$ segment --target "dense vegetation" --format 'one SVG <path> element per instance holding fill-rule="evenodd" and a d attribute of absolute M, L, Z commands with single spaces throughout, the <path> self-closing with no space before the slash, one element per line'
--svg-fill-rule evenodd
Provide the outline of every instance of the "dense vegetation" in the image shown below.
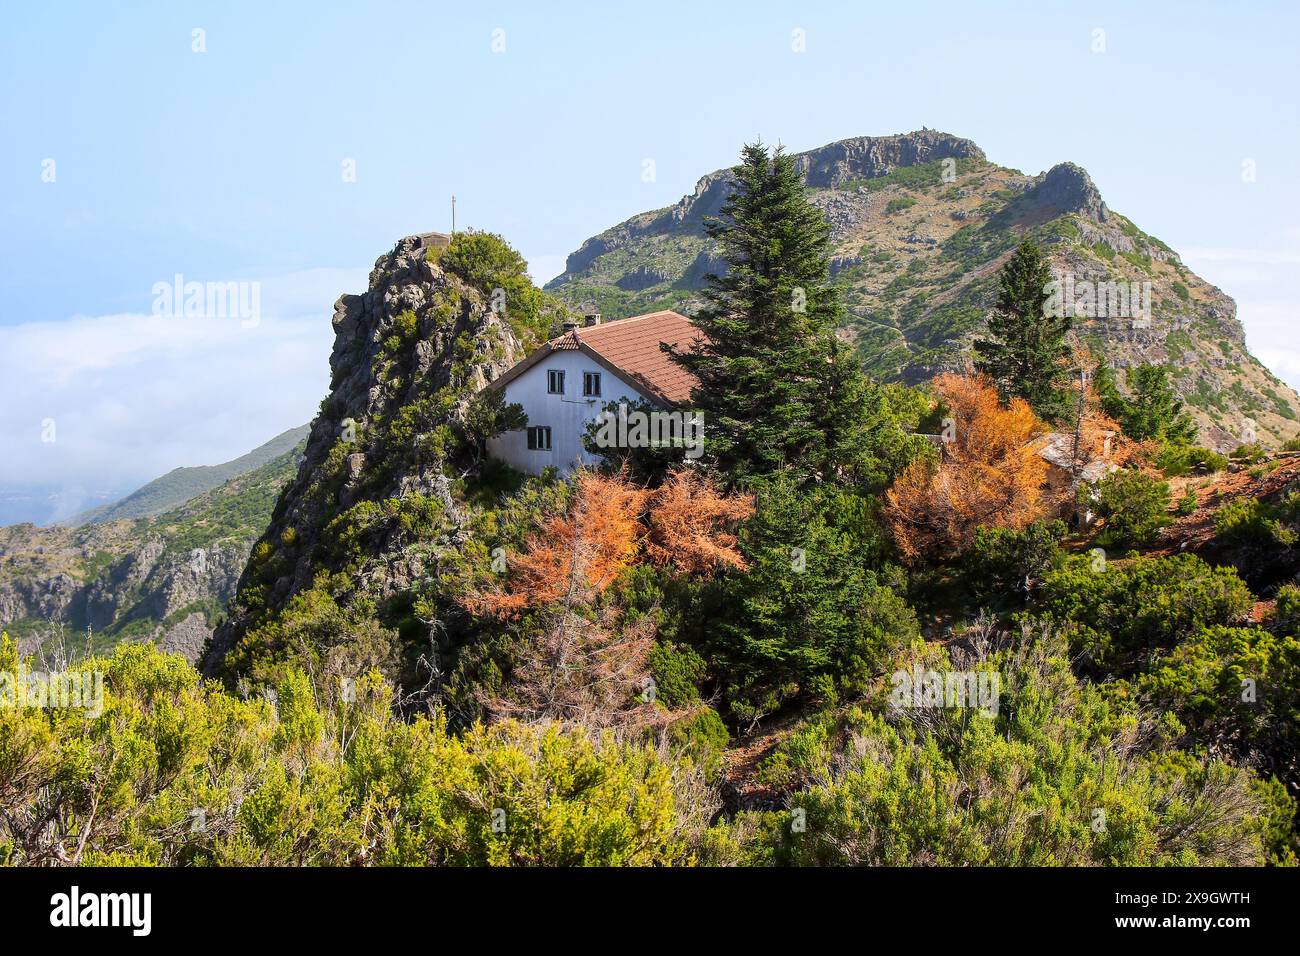
<path fill-rule="evenodd" d="M 1159 462 L 1200 462 L 1157 375 L 1145 375 L 1141 415 L 1099 387 L 1085 350 L 1028 335 L 1042 303 L 1028 303 L 1042 258 L 1027 242 L 1000 279 L 1004 295 L 984 374 L 947 375 L 930 390 L 879 386 L 845 360 L 833 333 L 839 298 L 828 272 L 825 224 L 808 204 L 787 157 L 752 145 L 736 172 L 741 188 L 710 229 L 729 257 L 700 320 L 714 345 L 681 361 L 701 379 L 693 400 L 706 410 L 706 457 L 692 467 L 661 459 L 560 478 L 516 476 L 481 455 L 482 439 L 511 421 L 509 408 L 476 404 L 469 369 L 492 342 L 448 335 L 451 376 L 417 376 L 415 340 L 453 330 L 498 288 L 521 307 L 507 316 L 521 336 L 538 335 L 554 311 L 523 277 L 522 261 L 499 238 L 477 233 L 440 254 L 449 279 L 427 328 L 414 313 L 380 332 L 374 394 L 400 396 L 355 435 L 340 435 L 253 552 L 240 601 L 245 620 L 215 682 L 203 682 L 185 663 L 138 644 L 72 666 L 104 673 L 104 714 L 92 719 L 71 710 L 0 709 L 0 859 L 13 863 L 422 864 L 1286 865 L 1296 862 L 1296 728 L 1300 710 L 1300 601 L 1294 589 L 1256 595 L 1231 565 L 1144 553 L 1174 516 Z M 1294 497 L 1229 510 L 1216 533 L 1231 541 L 1285 540 L 1297 521 Z M 1069 458 L 1051 466 L 1040 454 L 1047 414 L 1067 430 Z M 6 643 L 0 673 L 23 666 Z M 347 476 L 353 454 L 375 467 Z M 319 529 L 289 522 L 314 513 Z"/>

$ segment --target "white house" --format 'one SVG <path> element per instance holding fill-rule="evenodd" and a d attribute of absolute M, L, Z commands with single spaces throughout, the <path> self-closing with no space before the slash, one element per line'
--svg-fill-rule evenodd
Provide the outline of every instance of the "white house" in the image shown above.
<path fill-rule="evenodd" d="M 598 315 L 586 317 L 583 325 L 569 328 L 562 335 L 546 343 L 487 387 L 504 390 L 505 402 L 521 404 L 528 418 L 528 428 L 507 432 L 489 441 L 488 452 L 519 470 L 538 475 L 548 466 L 565 473 L 580 465 L 594 464 L 599 459 L 583 447 L 588 427 L 610 403 L 646 401 L 658 409 L 671 410 L 688 401 L 695 379 L 664 353 L 660 345 L 667 344 L 687 352 L 702 336 L 690 319 L 673 311 L 661 311 L 602 324 Z"/>

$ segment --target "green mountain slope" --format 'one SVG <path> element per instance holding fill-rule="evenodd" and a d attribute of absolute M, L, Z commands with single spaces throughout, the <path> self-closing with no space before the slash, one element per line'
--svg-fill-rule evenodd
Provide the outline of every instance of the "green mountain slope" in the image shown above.
<path fill-rule="evenodd" d="M 241 475 L 251 472 L 284 455 L 305 439 L 310 426 L 304 425 L 286 431 L 244 455 L 221 464 L 177 468 L 150 482 L 121 500 L 83 512 L 69 521 L 71 525 L 108 522 L 157 515 L 180 506 L 193 498 Z"/>
<path fill-rule="evenodd" d="M 848 309 L 844 334 L 855 342 L 865 366 L 882 379 L 917 382 L 966 362 L 971 340 L 983 325 L 998 268 L 1026 233 L 1047 247 L 1058 275 L 1100 290 L 1108 283 L 1134 283 L 1149 296 L 1150 310 L 1106 308 L 1106 315 L 1078 316 L 1075 324 L 1081 338 L 1102 351 L 1123 384 L 1126 369 L 1146 361 L 1168 365 L 1208 444 L 1227 449 L 1253 437 L 1275 443 L 1300 433 L 1300 398 L 1248 352 L 1234 300 L 1187 269 L 1173 250 L 1106 206 L 1085 170 L 1066 162 L 1036 177 L 991 163 L 974 142 L 936 131 L 926 130 L 895 136 L 855 138 L 831 144 L 797 156 L 814 203 L 824 210 L 832 227 L 835 250 L 832 271 Z M 691 313 L 707 275 L 724 267 L 703 230 L 706 217 L 716 215 L 731 188 L 731 173 L 723 170 L 702 177 L 695 191 L 671 207 L 640 214 L 590 239 L 568 258 L 566 271 L 546 288 L 567 303 L 615 318 L 666 307 Z"/>

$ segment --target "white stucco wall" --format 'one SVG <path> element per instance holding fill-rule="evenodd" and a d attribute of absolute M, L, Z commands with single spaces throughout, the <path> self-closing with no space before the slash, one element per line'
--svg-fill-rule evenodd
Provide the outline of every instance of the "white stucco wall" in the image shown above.
<path fill-rule="evenodd" d="M 643 394 L 580 351 L 567 350 L 553 353 L 504 387 L 505 402 L 523 405 L 530 426 L 549 426 L 552 430 L 552 448 L 548 451 L 528 450 L 526 430 L 511 431 L 488 441 L 489 453 L 517 469 L 532 474 L 539 474 L 547 467 L 554 467 L 566 474 L 579 464 L 593 464 L 599 458 L 585 451 L 582 442 L 588 425 L 611 401 L 632 403 L 644 399 Z M 587 399 L 582 396 L 584 372 L 601 373 L 602 397 Z M 563 370 L 565 374 L 565 395 L 556 395 L 547 393 L 548 370 Z"/>

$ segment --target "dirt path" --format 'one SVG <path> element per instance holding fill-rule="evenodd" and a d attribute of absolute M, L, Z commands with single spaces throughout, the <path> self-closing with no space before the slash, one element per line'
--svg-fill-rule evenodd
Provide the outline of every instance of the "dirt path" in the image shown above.
<path fill-rule="evenodd" d="M 1172 500 L 1177 501 L 1189 487 L 1195 489 L 1198 496 L 1198 507 L 1192 514 L 1178 518 L 1173 524 L 1161 531 L 1153 548 L 1144 553 L 1155 556 L 1186 552 L 1199 552 L 1215 538 L 1214 514 L 1225 505 L 1240 498 L 1270 498 L 1300 480 L 1300 453 L 1280 453 L 1271 460 L 1275 467 L 1258 478 L 1251 474 L 1251 467 L 1207 476 L 1176 477 L 1169 480 Z"/>
<path fill-rule="evenodd" d="M 723 753 L 725 765 L 723 787 L 724 800 L 730 811 L 774 808 L 779 805 L 779 797 L 756 779 L 759 765 L 798 727 L 801 717 L 797 712 L 774 715 L 767 723 L 740 737 L 735 744 Z"/>

